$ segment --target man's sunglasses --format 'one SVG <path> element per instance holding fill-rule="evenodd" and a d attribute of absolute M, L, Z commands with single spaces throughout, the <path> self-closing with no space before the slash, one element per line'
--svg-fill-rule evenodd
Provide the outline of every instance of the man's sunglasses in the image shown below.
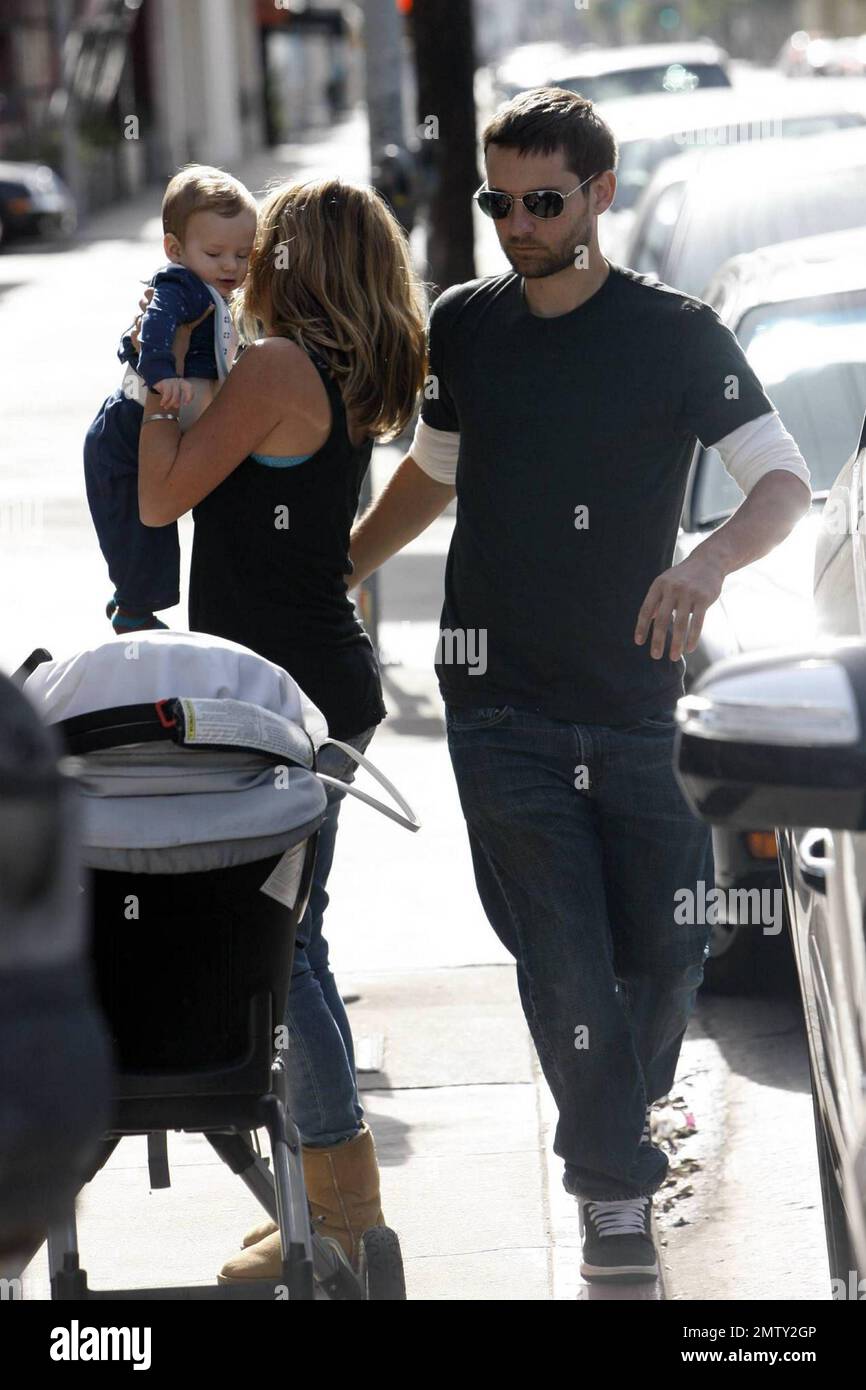
<path fill-rule="evenodd" d="M 482 212 L 495 220 L 501 220 L 509 215 L 515 202 L 520 202 L 532 216 L 542 219 L 548 219 L 560 216 L 564 210 L 566 200 L 598 175 L 594 173 L 565 195 L 556 190 L 534 190 L 520 197 L 482 186 L 473 196 Z"/>

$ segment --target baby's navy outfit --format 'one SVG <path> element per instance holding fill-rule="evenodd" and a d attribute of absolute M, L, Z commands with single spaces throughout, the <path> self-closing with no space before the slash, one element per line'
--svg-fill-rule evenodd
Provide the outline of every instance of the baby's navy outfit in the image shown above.
<path fill-rule="evenodd" d="M 177 522 L 150 528 L 140 522 L 138 496 L 138 447 L 146 388 L 177 374 L 172 342 L 178 325 L 193 321 L 214 305 L 214 313 L 193 329 L 182 375 L 189 379 L 222 380 L 228 373 L 237 343 L 227 305 L 218 292 L 185 267 L 172 264 L 157 272 L 150 281 L 155 293 L 142 318 L 139 353 L 132 344 L 131 330 L 123 335 L 117 356 L 128 365 L 122 386 L 107 397 L 88 430 L 84 444 L 84 470 L 89 507 L 115 591 L 114 601 L 122 608 L 139 613 L 150 613 L 178 604 L 180 561 Z"/>

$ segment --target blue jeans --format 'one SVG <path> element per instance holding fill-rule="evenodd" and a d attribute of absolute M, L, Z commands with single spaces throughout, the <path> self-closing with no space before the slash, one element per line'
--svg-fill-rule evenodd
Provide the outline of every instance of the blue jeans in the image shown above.
<path fill-rule="evenodd" d="M 364 1112 L 360 1103 L 356 1081 L 353 1042 L 349 1022 L 329 963 L 327 942 L 321 929 L 328 900 L 326 885 L 333 860 L 340 805 L 346 793 L 327 787 L 328 809 L 319 834 L 316 862 L 308 905 L 298 927 L 286 1020 L 289 1046 L 283 1057 L 287 1080 L 289 1111 L 300 1132 L 303 1143 L 310 1146 L 329 1146 L 353 1137 L 361 1128 Z M 348 782 L 353 780 L 354 763 L 338 749 L 326 746 L 318 759 L 318 770 Z M 375 731 L 375 727 L 345 741 L 363 753 Z"/>
<path fill-rule="evenodd" d="M 140 521 L 138 497 L 138 450 L 143 408 L 119 389 L 106 400 L 88 430 L 84 445 L 84 466 L 87 497 L 99 541 L 120 606 L 136 611 L 152 613 L 179 603 L 180 556 L 177 523 L 148 528 Z"/>
<path fill-rule="evenodd" d="M 689 809 L 672 772 L 673 713 L 667 710 L 625 726 L 576 725 L 510 707 L 471 709 L 446 707 L 448 743 L 468 831 L 478 892 L 492 928 L 516 960 L 519 995 L 539 1059 L 559 1112 L 553 1151 L 565 1161 L 564 1186 L 581 1199 L 621 1199 L 656 1192 L 667 1174 L 667 1158 L 657 1147 L 640 1143 L 647 1105 L 670 1091 L 685 1029 L 702 979 L 710 928 L 705 924 L 682 925 L 675 917 L 703 915 L 683 910 L 676 890 L 692 890 L 702 878 L 710 891 L 714 873 L 711 832 Z"/>

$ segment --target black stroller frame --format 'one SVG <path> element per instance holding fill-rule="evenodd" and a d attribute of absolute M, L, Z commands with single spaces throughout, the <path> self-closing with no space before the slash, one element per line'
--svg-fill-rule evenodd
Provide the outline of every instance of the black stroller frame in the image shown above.
<path fill-rule="evenodd" d="M 274 1040 L 288 997 L 297 927 L 309 902 L 321 815 L 300 833 L 296 850 L 303 855 L 298 889 L 292 907 L 258 891 L 282 859 L 282 852 L 231 866 L 180 874 L 90 868 L 85 886 L 91 908 L 93 978 L 117 1053 L 112 1123 L 83 1182 L 92 1181 L 124 1137 L 146 1135 L 151 1188 L 170 1186 L 166 1134 L 176 1130 L 203 1135 L 220 1159 L 244 1182 L 280 1231 L 282 1263 L 280 1277 L 222 1284 L 91 1290 L 80 1262 L 74 1201 L 48 1231 L 48 1259 L 52 1300 L 397 1300 L 406 1298 L 398 1238 L 388 1227 L 376 1226 L 362 1236 L 357 1274 L 337 1241 L 313 1230 L 305 1191 L 301 1139 L 288 1111 L 286 1073 Z M 134 738 L 165 738 L 169 723 L 164 700 L 155 705 L 132 707 L 109 711 L 101 729 L 92 715 L 59 725 L 71 753 L 129 742 L 129 714 L 143 718 Z M 371 769 L 411 818 L 385 812 L 414 830 L 418 826 L 408 806 L 376 769 Z M 253 1131 L 267 1130 L 273 1170 L 252 1145 Z M 50 656 L 40 648 L 15 675 L 20 678 Z M 124 920 L 123 904 L 135 903 L 144 932 Z"/>

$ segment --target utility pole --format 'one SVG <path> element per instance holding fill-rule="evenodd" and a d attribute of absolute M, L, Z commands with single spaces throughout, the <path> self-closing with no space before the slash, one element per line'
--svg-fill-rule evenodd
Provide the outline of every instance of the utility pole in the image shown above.
<path fill-rule="evenodd" d="M 415 0 L 410 11 L 417 79 L 420 149 L 429 188 L 427 221 L 428 241 L 428 275 L 440 291 L 475 277 L 472 196 L 480 181 L 477 167 L 474 90 L 475 63 L 472 0 Z"/>
<path fill-rule="evenodd" d="M 405 154 L 406 143 L 403 104 L 403 20 L 394 0 L 362 0 L 364 23 L 365 91 L 369 130 L 371 178 L 392 201 L 394 190 L 382 186 L 382 175 L 394 162 L 394 151 Z M 379 573 L 375 572 L 358 587 L 357 607 L 378 659 L 383 660 L 379 636 L 380 596 Z M 372 499 L 372 467 L 363 480 L 359 502 L 361 513 Z"/>

